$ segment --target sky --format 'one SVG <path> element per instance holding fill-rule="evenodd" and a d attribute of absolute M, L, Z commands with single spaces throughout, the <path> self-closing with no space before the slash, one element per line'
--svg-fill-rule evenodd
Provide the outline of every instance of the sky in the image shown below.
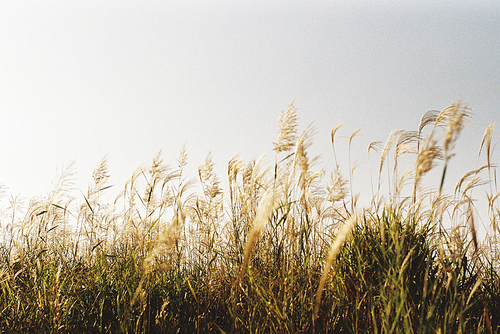
<path fill-rule="evenodd" d="M 315 132 L 312 155 L 321 155 L 320 166 L 328 172 L 334 167 L 330 138 L 330 130 L 339 120 L 345 124 L 338 132 L 337 154 L 344 171 L 348 170 L 347 149 L 350 132 L 362 128 L 353 141 L 352 156 L 361 163 L 354 176 L 356 191 L 367 191 L 367 146 L 374 141 L 385 141 L 394 129 L 416 130 L 423 114 L 430 109 L 441 110 L 458 99 L 471 107 L 474 115 L 457 143 L 457 154 L 451 162 L 450 173 L 459 176 L 476 167 L 477 154 L 483 133 L 489 122 L 500 121 L 500 1 L 140 1 L 1 1 L 0 17 L 0 183 L 6 187 L 5 197 L 20 195 L 26 198 L 48 195 L 60 170 L 74 161 L 75 188 L 84 194 L 92 178 L 92 171 L 103 158 L 107 157 L 111 182 L 116 195 L 139 163 L 150 163 L 160 149 L 166 162 L 176 167 L 179 150 L 186 145 L 189 177 L 197 177 L 197 169 L 210 151 L 221 182 L 226 181 L 227 161 L 238 152 L 246 162 L 266 154 L 269 163 L 274 162 L 273 142 L 278 136 L 278 115 L 293 99 L 302 132 L 312 122 Z"/>

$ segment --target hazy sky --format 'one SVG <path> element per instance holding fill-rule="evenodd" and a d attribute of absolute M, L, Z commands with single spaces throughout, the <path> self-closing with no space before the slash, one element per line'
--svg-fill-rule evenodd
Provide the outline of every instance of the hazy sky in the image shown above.
<path fill-rule="evenodd" d="M 112 183 L 117 185 L 116 194 L 139 162 L 149 163 L 161 148 L 165 162 L 175 165 L 181 147 L 186 144 L 191 177 L 196 177 L 196 169 L 211 150 L 221 180 L 226 180 L 227 161 L 237 152 L 247 161 L 264 153 L 273 161 L 272 142 L 277 138 L 279 113 L 294 99 L 301 130 L 313 121 L 316 129 L 314 153 L 322 153 L 322 164 L 328 171 L 334 168 L 329 133 L 336 122 L 343 120 L 338 146 L 341 162 L 347 172 L 347 137 L 359 126 L 362 130 L 354 142 L 354 157 L 365 162 L 368 143 L 377 140 L 385 141 L 391 131 L 398 129 L 415 130 L 423 113 L 431 109 L 442 109 L 459 98 L 474 110 L 475 114 L 457 145 L 459 153 L 452 162 L 453 168 L 474 169 L 479 145 L 488 122 L 500 120 L 500 1 L 117 1 L 1 1 L 0 9 L 0 182 L 8 187 L 8 194 L 45 195 L 50 191 L 58 170 L 72 161 L 76 162 L 76 187 L 85 192 L 95 166 L 107 155 Z M 366 165 L 361 165 L 359 173 L 366 173 Z"/>

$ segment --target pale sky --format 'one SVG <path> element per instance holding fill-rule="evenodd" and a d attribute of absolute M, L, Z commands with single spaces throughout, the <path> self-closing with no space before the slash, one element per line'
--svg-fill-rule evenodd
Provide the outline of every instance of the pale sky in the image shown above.
<path fill-rule="evenodd" d="M 451 163 L 452 171 L 462 173 L 474 168 L 480 141 L 488 122 L 500 120 L 500 1 L 97 1 L 1 1 L 0 6 L 0 180 L 8 189 L 6 196 L 21 194 L 25 197 L 48 194 L 59 170 L 72 161 L 76 162 L 76 187 L 85 193 L 94 168 L 104 157 L 108 158 L 111 180 L 116 195 L 139 162 L 150 163 L 156 152 L 162 149 L 165 162 L 175 166 L 180 149 L 186 144 L 190 177 L 197 177 L 196 170 L 211 150 L 221 180 L 226 181 L 227 161 L 238 151 L 246 161 L 266 154 L 273 163 L 272 143 L 277 138 L 279 114 L 293 98 L 298 112 L 300 130 L 314 121 L 316 132 L 312 152 L 322 155 L 322 165 L 329 173 L 334 166 L 329 133 L 336 122 L 343 121 L 337 149 L 344 171 L 348 171 L 347 138 L 353 130 L 362 128 L 354 143 L 353 156 L 361 162 L 360 174 L 367 173 L 366 150 L 369 143 L 378 140 L 385 141 L 393 129 L 416 130 L 422 115 L 431 108 L 441 110 L 459 98 L 476 113 L 457 144 L 457 155 Z M 356 189 L 365 191 L 367 177 L 354 175 Z"/>

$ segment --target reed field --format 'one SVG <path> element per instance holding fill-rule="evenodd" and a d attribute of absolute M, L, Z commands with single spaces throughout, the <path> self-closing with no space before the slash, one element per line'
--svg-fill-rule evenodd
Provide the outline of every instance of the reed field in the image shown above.
<path fill-rule="evenodd" d="M 62 172 L 58 185 L 49 196 L 33 198 L 23 205 L 14 197 L 2 212 L 0 258 L 0 332 L 5 333 L 500 333 L 500 255 L 499 251 L 500 211 L 496 162 L 492 161 L 495 143 L 493 122 L 486 129 L 477 153 L 478 167 L 456 180 L 449 180 L 449 167 L 460 144 L 457 140 L 472 114 L 465 105 L 457 102 L 442 110 L 426 112 L 413 131 L 393 131 L 385 143 L 373 142 L 367 149 L 371 163 L 372 185 L 367 187 L 370 200 L 363 204 L 352 188 L 354 163 L 337 163 L 336 151 L 349 150 L 358 130 L 350 135 L 348 147 L 335 147 L 337 132 L 345 130 L 340 123 L 332 126 L 331 138 L 332 150 L 323 154 L 333 155 L 336 167 L 324 171 L 310 153 L 314 132 L 313 126 L 299 133 L 297 112 L 292 102 L 280 115 L 271 165 L 261 160 L 244 161 L 237 154 L 227 163 L 227 175 L 216 175 L 210 153 L 199 168 L 197 177 L 186 175 L 187 154 L 182 148 L 179 157 L 166 162 L 159 152 L 148 166 L 138 167 L 118 193 L 115 202 L 102 200 L 102 196 L 117 189 L 110 187 L 106 159 L 97 166 L 87 192 L 75 197 L 70 190 L 71 169 Z M 478 234 L 478 202 L 486 209 L 480 219 L 490 225 L 484 237 Z M 437 184 L 429 185 L 426 179 L 432 172 L 439 176 Z M 443 185 L 445 180 L 457 186 L 448 194 Z"/>

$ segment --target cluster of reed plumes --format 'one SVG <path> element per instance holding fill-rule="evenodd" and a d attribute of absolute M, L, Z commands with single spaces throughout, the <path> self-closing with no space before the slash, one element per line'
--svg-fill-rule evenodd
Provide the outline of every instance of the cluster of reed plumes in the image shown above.
<path fill-rule="evenodd" d="M 500 333 L 499 255 L 497 246 L 500 214 L 495 167 L 491 160 L 493 124 L 487 128 L 478 152 L 487 162 L 460 178 L 453 194 L 445 194 L 443 184 L 458 136 L 470 115 L 470 110 L 458 102 L 440 111 L 430 111 L 423 116 L 417 131 L 395 131 L 384 144 L 376 141 L 368 147 L 368 154 L 380 153 L 377 185 L 372 186 L 371 201 L 364 207 L 352 189 L 351 143 L 358 132 L 354 130 L 349 139 L 349 161 L 347 176 L 343 175 L 335 153 L 335 139 L 341 123 L 332 127 L 331 140 L 336 166 L 324 182 L 326 172 L 316 167 L 317 158 L 308 156 L 314 130 L 310 126 L 299 136 L 296 109 L 291 102 L 279 118 L 279 136 L 274 143 L 275 163 L 266 167 L 262 159 L 245 163 L 237 154 L 228 162 L 228 189 L 222 189 L 210 155 L 199 169 L 198 187 L 183 175 L 188 156 L 183 148 L 174 168 L 166 164 L 159 153 L 149 167 L 137 167 L 114 203 L 102 203 L 101 195 L 109 190 L 106 160 L 102 161 L 95 170 L 89 191 L 79 199 L 70 195 L 71 170 L 62 173 L 59 185 L 48 198 L 34 198 L 22 209 L 15 198 L 4 212 L 1 222 L 2 235 L 0 271 L 0 331 L 7 333 L 55 332 L 196 333 L 204 332 L 239 333 L 353 332 L 361 333 Z M 475 222 L 477 213 L 473 189 L 486 186 L 487 219 L 491 228 L 485 238 L 478 237 Z M 425 177 L 434 167 L 442 177 L 436 187 L 423 186 Z M 401 175 L 402 156 L 414 158 Z M 389 184 L 387 193 L 381 194 L 382 182 Z"/>

